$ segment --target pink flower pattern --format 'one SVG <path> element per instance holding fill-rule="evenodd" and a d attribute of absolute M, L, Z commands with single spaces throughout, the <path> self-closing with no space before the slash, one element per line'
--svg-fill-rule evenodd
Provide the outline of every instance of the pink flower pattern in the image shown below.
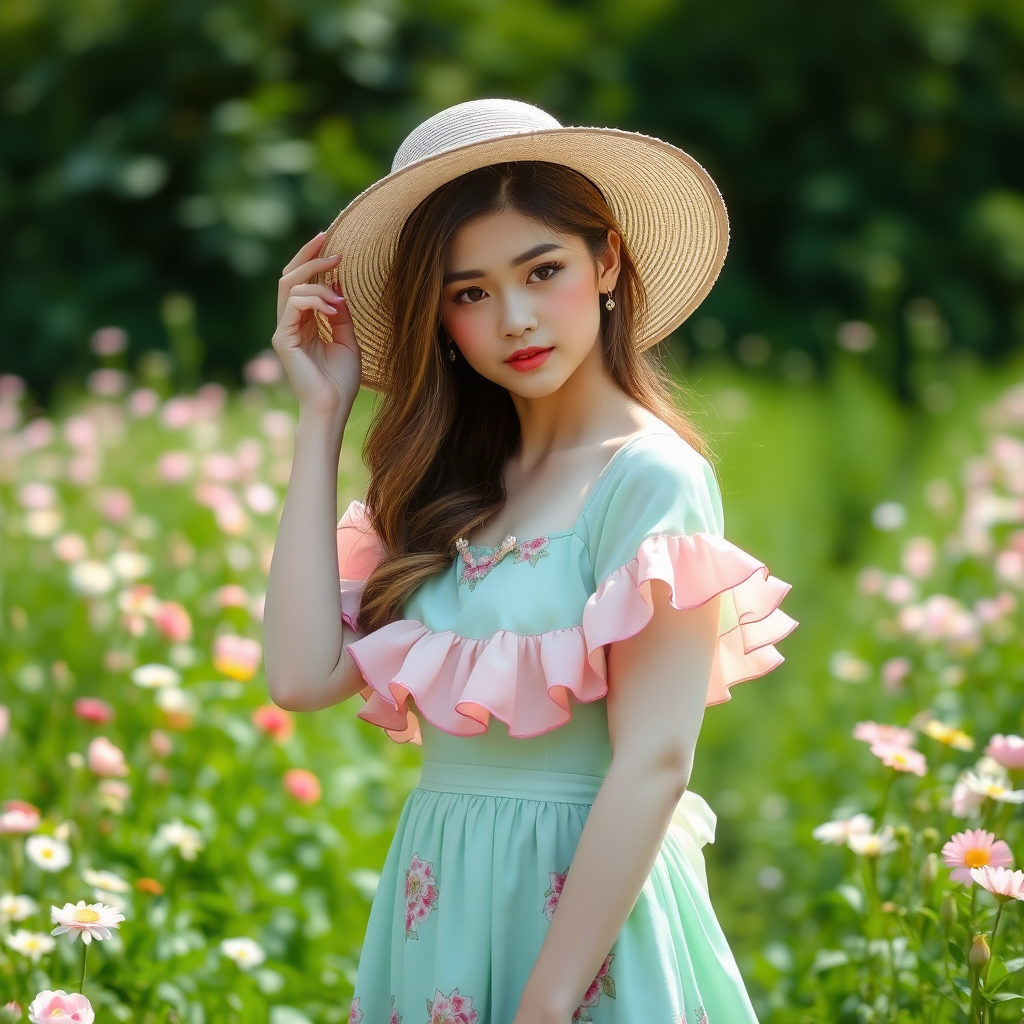
<path fill-rule="evenodd" d="M 360 997 L 357 997 L 352 1000 L 348 1020 L 348 1024 L 360 1024 L 363 1018 L 363 1013 L 359 1007 Z"/>
<path fill-rule="evenodd" d="M 540 558 L 547 556 L 549 539 L 546 535 L 520 542 L 512 535 L 508 535 L 499 547 L 491 547 L 470 546 L 464 538 L 459 538 L 456 542 L 456 547 L 463 564 L 459 580 L 459 585 L 466 583 L 472 591 L 491 570 L 509 554 L 514 554 L 514 563 L 527 561 L 534 567 Z"/>
<path fill-rule="evenodd" d="M 437 903 L 439 892 L 437 881 L 432 872 L 432 862 L 419 859 L 418 854 L 414 852 L 405 875 L 406 922 L 406 939 L 418 939 L 417 928 L 427 919 Z"/>
<path fill-rule="evenodd" d="M 395 996 L 391 995 L 391 1011 L 390 1024 L 401 1024 L 403 1018 L 401 1014 L 399 1014 L 395 1006 Z"/>
<path fill-rule="evenodd" d="M 606 995 L 610 998 L 616 998 L 615 985 L 609 972 L 610 966 L 615 954 L 608 954 L 597 974 L 585 993 L 579 1005 L 571 1018 L 573 1024 L 580 1024 L 580 1022 L 589 1022 L 593 1020 L 589 1010 L 598 1004 L 602 995 Z"/>
<path fill-rule="evenodd" d="M 551 921 L 563 888 L 568 869 L 561 873 L 549 872 L 550 885 L 544 894 L 546 898 L 543 908 L 543 912 L 548 921 Z"/>
<path fill-rule="evenodd" d="M 477 1024 L 479 1017 L 478 1011 L 472 1008 L 472 997 L 460 995 L 457 986 L 447 997 L 441 991 L 436 989 L 433 1001 L 427 998 L 426 1003 L 429 1020 L 426 1024 Z"/>
<path fill-rule="evenodd" d="M 571 1017 L 572 1024 L 581 1024 L 592 1020 L 589 1010 L 598 1004 L 602 995 L 606 995 L 610 998 L 616 998 L 615 983 L 609 972 L 615 954 L 608 954 L 594 979 L 586 991 L 579 1005 Z M 558 904 L 569 868 L 562 872 L 549 872 L 550 885 L 544 894 L 543 915 L 551 921 Z"/>
<path fill-rule="evenodd" d="M 708 1018 L 704 1009 L 703 1005 L 699 1005 L 694 1012 L 693 1024 L 708 1024 Z M 688 1024 L 688 1019 L 685 1013 L 679 1013 L 673 1017 L 672 1024 Z"/>

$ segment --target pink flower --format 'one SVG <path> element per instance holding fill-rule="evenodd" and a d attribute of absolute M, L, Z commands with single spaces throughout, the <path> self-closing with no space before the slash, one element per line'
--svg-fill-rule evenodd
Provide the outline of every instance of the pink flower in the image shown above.
<path fill-rule="evenodd" d="M 399 1014 L 395 1006 L 395 996 L 391 995 L 391 1007 L 390 1024 L 401 1024 L 403 1018 L 401 1014 Z"/>
<path fill-rule="evenodd" d="M 1024 870 L 1012 871 L 1005 867 L 983 866 L 971 869 L 971 876 L 973 880 L 993 894 L 999 900 L 1003 902 L 1013 899 L 1024 901 Z"/>
<path fill-rule="evenodd" d="M 237 584 L 230 584 L 219 587 L 216 593 L 216 599 L 218 604 L 222 607 L 245 607 L 249 600 L 249 595 L 245 588 Z"/>
<path fill-rule="evenodd" d="M 294 721 L 291 715 L 285 710 L 273 704 L 267 704 L 259 707 L 253 712 L 252 719 L 254 725 L 278 742 L 283 742 L 291 736 L 294 730 Z"/>
<path fill-rule="evenodd" d="M 321 785 L 319 779 L 313 772 L 299 768 L 293 768 L 286 771 L 283 779 L 285 787 L 293 797 L 303 803 L 312 804 L 318 802 L 321 797 Z"/>
<path fill-rule="evenodd" d="M 95 724 L 105 724 L 111 721 L 115 716 L 114 708 L 109 704 L 101 699 L 93 697 L 81 697 L 74 701 L 74 713 L 83 720 Z"/>
<path fill-rule="evenodd" d="M 872 745 L 880 745 L 910 747 L 914 740 L 914 734 L 910 730 L 893 725 L 879 724 L 872 721 L 864 721 L 856 724 L 853 731 L 854 738 Z"/>
<path fill-rule="evenodd" d="M 447 996 L 443 995 L 441 991 L 435 989 L 434 1000 L 427 1000 L 427 1008 L 429 1016 L 429 1024 L 477 1024 L 479 1017 L 479 1012 L 472 1007 L 472 998 L 468 996 L 461 996 L 457 987 Z"/>
<path fill-rule="evenodd" d="M 615 954 L 609 954 L 606 958 L 594 979 L 586 991 L 580 1005 L 585 1007 L 589 1007 L 597 1005 L 602 994 L 607 994 L 614 999 L 615 993 L 614 983 L 608 975 L 611 963 Z"/>
<path fill-rule="evenodd" d="M 191 618 L 188 612 L 181 604 L 171 601 L 162 601 L 153 615 L 153 622 L 158 631 L 168 639 L 175 643 L 182 643 L 187 642 L 191 639 L 193 630 Z"/>
<path fill-rule="evenodd" d="M 1016 770 L 1024 769 L 1024 738 L 1014 735 L 995 734 L 991 738 L 989 743 L 983 752 L 1007 769 Z"/>
<path fill-rule="evenodd" d="M 35 831 L 41 821 L 41 813 L 35 806 L 27 802 L 13 799 L 6 801 L 0 814 L 0 835 L 9 834 L 27 834 Z"/>
<path fill-rule="evenodd" d="M 436 907 L 439 896 L 439 890 L 436 879 L 432 872 L 432 862 L 419 859 L 417 854 L 413 853 L 409 867 L 405 873 L 406 929 L 406 939 L 418 939 L 417 929 L 419 925 L 426 921 L 432 911 Z"/>
<path fill-rule="evenodd" d="M 877 757 L 887 766 L 891 767 L 897 771 L 911 773 L 923 777 L 927 772 L 927 764 L 925 756 L 917 750 L 906 746 L 877 743 L 870 746 L 871 753 Z"/>
<path fill-rule="evenodd" d="M 895 657 L 884 662 L 881 667 L 881 676 L 886 689 L 891 692 L 898 690 L 902 685 L 904 679 L 912 671 L 912 663 L 905 657 Z"/>
<path fill-rule="evenodd" d="M 130 768 L 125 762 L 125 757 L 123 751 L 105 737 L 100 736 L 95 738 L 90 742 L 87 753 L 87 762 L 91 771 L 98 776 L 123 776 L 129 774 Z"/>
<path fill-rule="evenodd" d="M 9 708 L 5 705 L 0 705 L 0 741 L 4 738 L 8 732 L 10 720 L 10 713 Z"/>
<path fill-rule="evenodd" d="M 166 483 L 179 483 L 189 478 L 193 470 L 193 459 L 191 453 L 184 451 L 166 451 L 160 457 L 158 463 L 158 473 L 161 480 Z"/>
<path fill-rule="evenodd" d="M 561 873 L 549 872 L 550 885 L 544 894 L 546 898 L 543 909 L 544 916 L 550 921 L 558 904 L 560 897 L 568 871 L 568 869 Z"/>
<path fill-rule="evenodd" d="M 33 1024 L 51 1024 L 55 1021 L 70 1021 L 79 1024 L 94 1024 L 95 1015 L 89 999 L 84 995 L 76 993 L 69 994 L 63 990 L 44 990 L 37 995 L 28 1008 L 29 1021 Z"/>
<path fill-rule="evenodd" d="M 355 997 L 352 1001 L 348 1020 L 348 1024 L 360 1024 L 363 1018 L 363 1013 L 359 1007 L 360 997 Z"/>
<path fill-rule="evenodd" d="M 122 488 L 107 488 L 100 495 L 98 500 L 100 513 L 109 521 L 116 524 L 124 522 L 131 516 L 134 510 L 134 502 L 130 493 Z"/>
<path fill-rule="evenodd" d="M 150 746 L 155 756 L 160 757 L 166 757 L 170 755 L 173 750 L 173 742 L 170 736 L 166 733 L 160 730 L 153 730 L 150 734 Z"/>
<path fill-rule="evenodd" d="M 262 647 L 257 640 L 230 634 L 222 634 L 214 639 L 213 662 L 216 669 L 233 679 L 244 681 L 251 679 L 256 673 L 262 660 Z"/>
<path fill-rule="evenodd" d="M 996 840 L 993 834 L 981 829 L 956 832 L 944 846 L 941 852 L 945 864 L 953 869 L 950 874 L 951 880 L 965 884 L 971 882 L 971 869 L 987 866 L 996 867 L 1005 867 L 1012 863 L 1012 854 L 1007 844 L 1001 840 Z"/>
<path fill-rule="evenodd" d="M 549 538 L 546 535 L 524 541 L 516 546 L 514 562 L 530 561 L 531 566 L 536 566 L 538 559 L 548 555 Z"/>

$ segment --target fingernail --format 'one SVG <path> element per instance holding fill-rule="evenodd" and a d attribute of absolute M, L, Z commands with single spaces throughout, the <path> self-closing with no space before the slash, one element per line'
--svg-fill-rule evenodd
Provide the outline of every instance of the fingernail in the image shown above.
<path fill-rule="evenodd" d="M 335 307 L 328 305 L 328 307 L 327 307 L 331 314 L 335 314 L 339 311 Z"/>

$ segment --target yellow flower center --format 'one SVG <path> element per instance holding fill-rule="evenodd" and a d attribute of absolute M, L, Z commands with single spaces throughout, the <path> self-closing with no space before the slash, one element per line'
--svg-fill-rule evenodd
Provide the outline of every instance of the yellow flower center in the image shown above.
<path fill-rule="evenodd" d="M 49 859 L 53 858 L 54 854 L 54 850 L 51 848 L 42 848 L 40 855 L 45 859 Z"/>
<path fill-rule="evenodd" d="M 100 915 L 94 910 L 87 908 L 83 908 L 75 911 L 74 920 L 80 923 L 94 923 L 100 919 Z"/>
<path fill-rule="evenodd" d="M 989 864 L 990 860 L 988 850 L 979 848 L 973 848 L 966 851 L 964 855 L 964 862 L 967 867 L 974 868 L 985 866 Z"/>

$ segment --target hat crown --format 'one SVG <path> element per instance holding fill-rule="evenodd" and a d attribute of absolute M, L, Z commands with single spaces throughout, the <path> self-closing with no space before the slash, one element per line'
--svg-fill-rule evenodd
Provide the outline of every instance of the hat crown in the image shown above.
<path fill-rule="evenodd" d="M 461 103 L 442 110 L 415 128 L 405 139 L 396 153 L 391 168 L 393 173 L 417 161 L 459 147 L 511 135 L 561 128 L 561 124 L 547 112 L 531 104 L 516 100 L 502 99 L 481 99 Z"/>

